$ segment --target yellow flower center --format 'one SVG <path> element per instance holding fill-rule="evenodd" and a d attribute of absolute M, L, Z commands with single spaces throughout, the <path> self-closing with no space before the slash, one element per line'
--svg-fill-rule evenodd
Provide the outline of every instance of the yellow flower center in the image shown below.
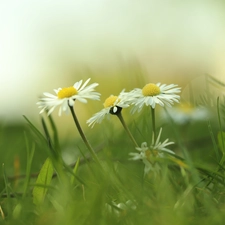
<path fill-rule="evenodd" d="M 145 85 L 142 90 L 143 95 L 146 96 L 154 96 L 160 94 L 160 88 L 156 85 L 152 83 L 148 83 L 150 84 Z"/>
<path fill-rule="evenodd" d="M 115 101 L 117 100 L 118 96 L 111 96 L 109 97 L 105 100 L 105 101 L 103 105 L 105 108 L 114 106 Z"/>
<path fill-rule="evenodd" d="M 149 160 L 153 157 L 157 157 L 158 155 L 158 151 L 156 150 L 146 150 L 145 153 L 146 158 Z"/>
<path fill-rule="evenodd" d="M 195 107 L 190 104 L 186 103 L 183 104 L 181 104 L 178 108 L 183 112 L 187 114 L 191 113 L 192 111 L 193 113 L 194 108 Z"/>
<path fill-rule="evenodd" d="M 58 93 L 57 95 L 59 99 L 67 98 L 72 97 L 72 96 L 77 94 L 78 93 L 76 89 L 72 86 L 70 87 L 62 88 Z"/>

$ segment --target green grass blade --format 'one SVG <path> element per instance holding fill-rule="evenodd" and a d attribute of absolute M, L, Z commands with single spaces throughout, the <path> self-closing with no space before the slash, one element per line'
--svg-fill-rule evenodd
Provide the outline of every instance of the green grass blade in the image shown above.
<path fill-rule="evenodd" d="M 26 174 L 24 185 L 23 199 L 27 194 L 27 192 L 29 185 L 30 180 L 31 168 L 32 163 L 35 150 L 35 146 L 33 143 L 31 150 L 29 148 L 28 140 L 26 134 L 25 135 L 26 148 L 27 154 L 27 159 Z"/>
<path fill-rule="evenodd" d="M 8 215 L 10 214 L 12 206 L 11 203 L 10 195 L 10 191 L 8 179 L 5 171 L 5 166 L 3 162 L 2 166 L 3 172 L 3 177 L 5 185 L 5 189 L 7 198 L 7 211 Z"/>
<path fill-rule="evenodd" d="M 53 133 L 54 145 L 58 152 L 59 150 L 60 152 L 60 146 L 59 141 L 57 128 L 53 119 L 51 115 L 48 116 L 50 123 Z"/>
<path fill-rule="evenodd" d="M 53 149 L 51 138 L 51 137 L 48 130 L 47 126 L 43 118 L 41 118 L 41 121 L 44 132 L 49 146 L 51 150 L 52 149 Z"/>
<path fill-rule="evenodd" d="M 74 167 L 73 172 L 74 175 L 71 175 L 71 180 L 70 181 L 72 185 L 74 182 L 75 176 L 77 172 L 79 166 L 80 158 L 78 158 Z"/>
<path fill-rule="evenodd" d="M 209 132 L 213 145 L 213 149 L 214 149 L 217 161 L 219 161 L 219 150 L 217 146 L 217 145 L 213 132 L 212 127 L 210 121 L 208 121 L 208 128 Z"/>
<path fill-rule="evenodd" d="M 224 145 L 225 139 L 225 132 L 221 131 L 219 131 L 217 136 L 218 144 L 219 148 L 224 155 L 225 153 Z"/>
<path fill-rule="evenodd" d="M 43 118 L 41 120 L 44 131 L 48 144 L 50 150 L 50 154 L 52 155 L 49 155 L 55 159 L 59 159 L 59 153 L 54 147 L 52 144 L 52 142 L 50 134 L 46 124 Z"/>
<path fill-rule="evenodd" d="M 24 114 L 23 116 L 30 126 L 30 127 L 35 134 L 40 138 L 40 140 L 44 141 L 46 144 L 46 139 L 45 138 L 42 134 L 32 123 Z"/>

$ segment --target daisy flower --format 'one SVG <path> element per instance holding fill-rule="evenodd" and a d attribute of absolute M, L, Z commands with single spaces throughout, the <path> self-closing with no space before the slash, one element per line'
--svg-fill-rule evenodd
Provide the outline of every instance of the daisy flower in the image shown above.
<path fill-rule="evenodd" d="M 177 124 L 182 125 L 187 124 L 191 122 L 203 121 L 210 117 L 210 113 L 208 109 L 204 107 L 198 106 L 194 106 L 191 104 L 187 103 L 183 103 L 175 107 L 171 108 L 166 111 L 168 112 L 163 111 L 162 114 L 162 119 L 167 120 L 167 121 L 171 119 Z"/>
<path fill-rule="evenodd" d="M 174 142 L 169 142 L 169 140 L 167 138 L 164 142 L 160 142 L 161 133 L 162 131 L 162 127 L 159 132 L 159 134 L 156 140 L 157 141 L 154 141 L 154 137 L 152 138 L 152 142 L 150 146 L 148 147 L 146 142 L 141 143 L 141 147 L 136 147 L 136 150 L 140 152 L 138 153 L 129 153 L 130 157 L 131 156 L 133 157 L 129 159 L 132 160 L 142 160 L 145 165 L 144 172 L 146 174 L 150 171 L 156 172 L 161 169 L 160 168 L 158 164 L 153 160 L 156 158 L 162 158 L 164 157 L 164 153 L 175 154 L 173 151 L 167 148 L 168 145 L 174 144 Z"/>
<path fill-rule="evenodd" d="M 73 86 L 69 87 L 54 89 L 56 95 L 54 95 L 50 93 L 44 92 L 45 97 L 41 98 L 39 102 L 37 102 L 38 108 L 42 108 L 41 109 L 40 113 L 42 113 L 46 110 L 48 110 L 48 115 L 50 115 L 54 110 L 57 106 L 60 106 L 58 115 L 61 116 L 62 112 L 62 111 L 67 112 L 68 112 L 68 107 L 74 105 L 75 100 L 77 100 L 83 103 L 87 103 L 87 99 L 98 100 L 100 99 L 100 93 L 95 92 L 94 89 L 98 84 L 99 83 L 94 83 L 87 86 L 87 85 L 90 80 L 90 77 L 82 86 L 83 80 L 79 80 L 81 81 L 75 83 Z"/>
<path fill-rule="evenodd" d="M 95 114 L 89 119 L 87 121 L 88 126 L 94 127 L 95 123 L 101 123 L 105 116 L 110 115 L 108 114 L 116 115 L 121 112 L 122 109 L 125 108 L 129 107 L 128 100 L 128 99 L 124 93 L 124 90 L 117 96 L 112 95 L 107 98 L 103 104 L 104 108 L 100 111 Z"/>
<path fill-rule="evenodd" d="M 181 87 L 176 87 L 179 85 L 172 84 L 168 85 L 159 83 L 156 84 L 150 83 L 145 85 L 142 89 L 138 88 L 137 88 L 130 92 L 128 94 L 131 100 L 131 104 L 134 105 L 131 111 L 133 113 L 137 111 L 140 112 L 144 105 L 149 106 L 150 106 L 154 109 L 157 103 L 161 106 L 165 105 L 170 107 L 173 103 L 174 102 L 179 102 L 180 96 L 176 94 L 181 92 L 180 91 Z"/>

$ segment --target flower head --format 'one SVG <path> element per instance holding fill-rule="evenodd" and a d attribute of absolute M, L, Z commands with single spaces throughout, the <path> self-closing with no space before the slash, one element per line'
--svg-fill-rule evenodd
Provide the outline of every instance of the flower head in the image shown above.
<path fill-rule="evenodd" d="M 95 124 L 96 123 L 101 123 L 101 122 L 104 118 L 106 116 L 110 114 L 115 115 L 121 112 L 122 109 L 125 108 L 129 107 L 128 100 L 125 95 L 124 90 L 117 96 L 112 95 L 107 98 L 103 104 L 104 108 L 100 111 L 95 114 L 88 120 L 87 121 L 88 126 L 92 126 L 92 128 Z"/>
<path fill-rule="evenodd" d="M 67 112 L 68 112 L 68 107 L 74 105 L 75 100 L 77 100 L 83 103 L 87 103 L 87 99 L 98 100 L 100 99 L 100 93 L 95 92 L 94 89 L 98 84 L 99 83 L 94 83 L 87 86 L 87 85 L 90 80 L 90 77 L 82 86 L 83 80 L 79 80 L 81 81 L 75 83 L 73 86 L 69 87 L 54 89 L 56 95 L 51 94 L 46 92 L 44 92 L 44 98 L 41 98 L 39 102 L 37 102 L 38 108 L 42 108 L 41 109 L 40 113 L 42 113 L 46 110 L 48 110 L 48 115 L 50 115 L 54 110 L 57 106 L 60 106 L 58 115 L 61 116 L 62 112 L 62 111 Z"/>
<path fill-rule="evenodd" d="M 129 153 L 130 157 L 131 156 L 133 157 L 129 159 L 132 160 L 142 160 L 145 165 L 145 168 L 144 171 L 146 175 L 149 171 L 153 171 L 155 172 L 159 170 L 160 168 L 159 166 L 155 161 L 156 158 L 162 158 L 164 157 L 164 153 L 173 154 L 175 153 L 171 150 L 166 147 L 169 145 L 174 144 L 174 142 L 167 142 L 169 141 L 167 138 L 164 142 L 160 142 L 161 133 L 162 131 L 162 127 L 159 132 L 159 134 L 155 142 L 154 139 L 154 135 L 153 135 L 151 144 L 148 148 L 146 141 L 141 144 L 141 147 L 137 147 L 136 150 L 140 152 L 138 153 Z"/>
<path fill-rule="evenodd" d="M 168 112 L 163 111 L 162 114 L 162 118 L 166 120 L 170 120 L 171 119 L 177 124 L 182 125 L 187 124 L 194 121 L 201 121 L 206 120 L 209 116 L 210 118 L 210 113 L 208 109 L 204 107 L 200 106 L 193 106 L 192 104 L 188 103 L 183 103 L 175 107 L 171 108 L 166 111 Z"/>
<path fill-rule="evenodd" d="M 157 103 L 161 106 L 170 106 L 175 102 L 179 103 L 180 96 L 176 94 L 180 92 L 181 87 L 176 87 L 179 85 L 172 84 L 168 85 L 159 83 L 156 84 L 150 83 L 145 85 L 142 89 L 138 88 L 135 89 L 127 94 L 129 95 L 133 107 L 131 111 L 133 113 L 137 111 L 140 112 L 144 105 L 149 106 L 150 106 L 154 109 Z"/>

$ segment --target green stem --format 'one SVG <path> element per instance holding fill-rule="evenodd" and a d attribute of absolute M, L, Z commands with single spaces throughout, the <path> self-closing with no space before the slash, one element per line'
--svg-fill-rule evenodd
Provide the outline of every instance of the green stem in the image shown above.
<path fill-rule="evenodd" d="M 129 136 L 131 140 L 137 148 L 138 147 L 139 147 L 133 136 L 130 131 L 125 122 L 121 113 L 120 111 L 118 114 L 116 114 L 123 126 Z"/>
<path fill-rule="evenodd" d="M 152 122 L 152 132 L 154 139 L 154 144 L 156 140 L 156 135 L 155 120 L 155 109 L 151 107 Z"/>
<path fill-rule="evenodd" d="M 101 166 L 101 164 L 94 150 L 91 146 L 86 137 L 80 125 L 74 110 L 73 106 L 68 105 L 70 106 L 69 107 L 71 111 L 71 113 L 77 128 L 79 133 L 81 137 L 88 149 L 90 153 L 96 162 Z"/>

